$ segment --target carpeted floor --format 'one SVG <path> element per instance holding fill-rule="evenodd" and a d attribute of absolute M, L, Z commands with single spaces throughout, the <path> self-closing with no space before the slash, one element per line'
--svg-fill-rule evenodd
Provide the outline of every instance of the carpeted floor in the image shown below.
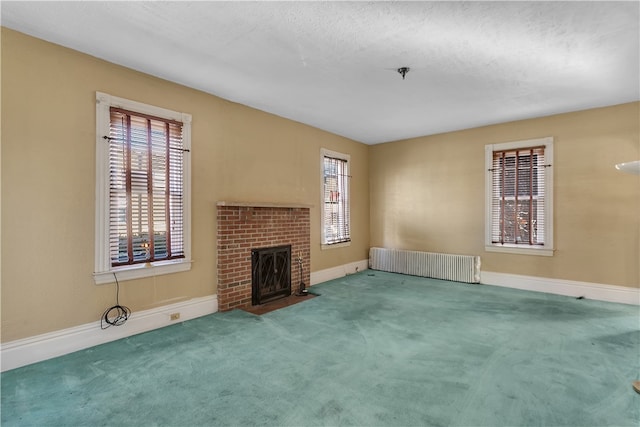
<path fill-rule="evenodd" d="M 484 286 L 463 284 L 380 272 L 366 271 L 312 287 L 322 296 L 260 316 L 239 310 L 211 315 L 4 373 L 1 377 L 1 426 L 219 426 L 223 425 L 320 426 L 638 426 L 640 422 L 640 394 L 633 392 L 631 383 L 640 376 L 639 307 Z"/>

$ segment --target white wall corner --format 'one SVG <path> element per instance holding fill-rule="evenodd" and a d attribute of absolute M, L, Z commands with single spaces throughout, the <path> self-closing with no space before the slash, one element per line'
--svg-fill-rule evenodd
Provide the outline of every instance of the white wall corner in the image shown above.
<path fill-rule="evenodd" d="M 218 308 L 217 294 L 204 297 L 196 298 L 190 300 L 132 313 L 127 322 L 120 326 L 112 326 L 102 331 L 99 321 L 49 333 L 5 343 L 0 346 L 1 372 L 6 371 L 67 354 L 80 350 L 185 321 L 217 312 Z M 173 322 L 169 316 L 174 313 L 180 313 L 180 319 Z"/>
<path fill-rule="evenodd" d="M 559 295 L 575 297 L 583 297 L 587 299 L 635 305 L 640 305 L 640 289 L 613 285 L 557 279 L 520 275 L 481 271 L 481 284 L 498 286 L 530 291 L 541 292 Z"/>
<path fill-rule="evenodd" d="M 343 277 L 350 274 L 354 274 L 368 269 L 368 259 L 350 263 L 327 269 L 311 272 L 310 280 L 312 285 Z"/>

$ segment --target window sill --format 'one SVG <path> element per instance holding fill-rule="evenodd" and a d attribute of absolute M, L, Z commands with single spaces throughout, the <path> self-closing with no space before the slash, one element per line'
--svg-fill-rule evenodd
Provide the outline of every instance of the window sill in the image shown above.
<path fill-rule="evenodd" d="M 351 245 L 351 241 L 349 241 L 345 242 L 332 244 L 321 244 L 321 248 L 322 250 L 331 249 L 335 249 L 339 248 L 348 247 Z"/>
<path fill-rule="evenodd" d="M 162 261 L 145 264 L 139 264 L 131 266 L 118 267 L 105 272 L 98 272 L 93 274 L 94 280 L 96 285 L 111 283 L 115 282 L 115 277 L 120 281 L 124 281 L 186 271 L 190 270 L 192 261 L 183 259 L 170 261 Z"/>
<path fill-rule="evenodd" d="M 495 252 L 517 254 L 524 255 L 547 256 L 553 256 L 555 250 L 547 248 L 528 246 L 524 247 L 521 245 L 503 245 L 485 245 L 485 251 L 490 252 Z"/>

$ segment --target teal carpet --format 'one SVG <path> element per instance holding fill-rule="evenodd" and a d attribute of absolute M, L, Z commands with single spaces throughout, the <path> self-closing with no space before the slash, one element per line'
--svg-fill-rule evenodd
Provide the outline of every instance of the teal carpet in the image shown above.
<path fill-rule="evenodd" d="M 3 373 L 1 377 L 1 424 L 7 426 L 220 426 L 224 425 L 317 426 L 638 426 L 640 422 L 640 395 L 634 392 L 630 383 L 640 377 L 639 307 L 484 286 L 472 285 L 379 272 L 367 271 L 312 287 L 321 296 L 259 317 L 240 311 L 215 314 Z"/>

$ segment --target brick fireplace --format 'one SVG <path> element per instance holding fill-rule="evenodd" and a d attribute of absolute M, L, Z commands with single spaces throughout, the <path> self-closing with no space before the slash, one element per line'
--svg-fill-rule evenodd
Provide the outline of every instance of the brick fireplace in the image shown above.
<path fill-rule="evenodd" d="M 218 304 L 220 312 L 252 305 L 252 249 L 291 245 L 291 289 L 295 293 L 301 281 L 298 258 L 302 257 L 303 267 L 302 279 L 308 287 L 310 283 L 310 206 L 297 204 L 284 204 L 229 202 L 217 202 L 217 248 Z"/>

